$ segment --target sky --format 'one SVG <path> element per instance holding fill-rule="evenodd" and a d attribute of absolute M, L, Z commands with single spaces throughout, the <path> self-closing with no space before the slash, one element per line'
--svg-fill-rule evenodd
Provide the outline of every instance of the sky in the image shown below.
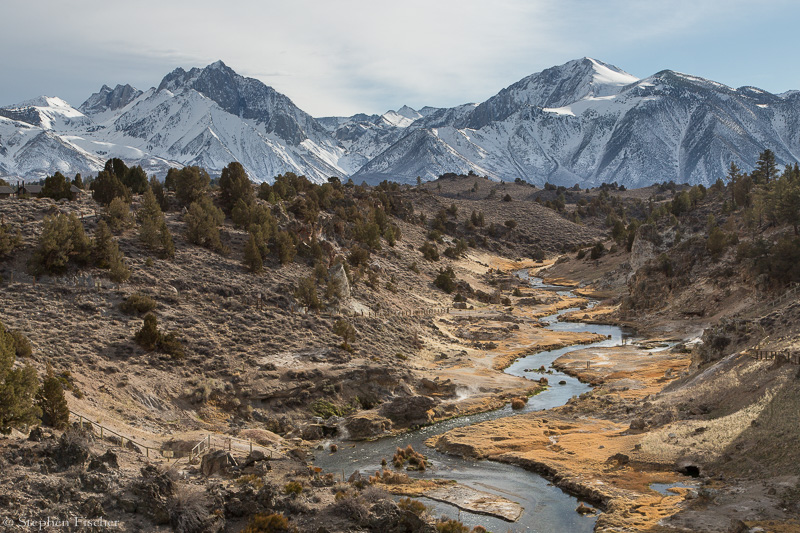
<path fill-rule="evenodd" d="M 103 85 L 130 84 L 142 90 L 158 85 L 162 77 L 177 67 L 202 67 L 220 59 L 241 75 L 257 78 L 290 97 L 300 108 L 314 116 L 348 116 L 359 112 L 380 113 L 406 105 L 418 109 L 424 106 L 447 107 L 484 100 L 523 77 L 586 55 L 616 66 L 642 79 L 667 68 L 734 86 L 752 85 L 774 93 L 800 88 L 800 56 L 795 35 L 800 6 L 796 0 L 671 0 L 667 2 L 636 0 L 409 0 L 391 3 L 373 0 L 215 0 L 122 2 L 115 0 L 3 0 L 0 9 L 3 30 L 0 34 L 0 107 L 44 95 L 60 97 L 76 107 Z"/>

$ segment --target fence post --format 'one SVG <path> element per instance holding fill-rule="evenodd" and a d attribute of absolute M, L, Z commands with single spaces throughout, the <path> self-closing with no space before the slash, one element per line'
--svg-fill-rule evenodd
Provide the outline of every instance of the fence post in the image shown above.
<path fill-rule="evenodd" d="M 253 450 L 253 446 L 252 441 L 249 441 L 250 454 Z"/>

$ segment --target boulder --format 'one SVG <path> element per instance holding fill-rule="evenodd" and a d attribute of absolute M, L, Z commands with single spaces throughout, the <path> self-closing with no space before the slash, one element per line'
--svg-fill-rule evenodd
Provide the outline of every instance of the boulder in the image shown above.
<path fill-rule="evenodd" d="M 358 440 L 378 436 L 392 430 L 392 421 L 373 412 L 366 411 L 348 417 L 345 423 L 345 428 L 349 435 L 349 438 Z"/>
<path fill-rule="evenodd" d="M 456 384 L 449 379 L 441 380 L 437 377 L 433 380 L 426 378 L 422 378 L 420 382 L 421 387 L 431 394 L 433 394 L 444 397 L 452 397 L 456 395 Z"/>
<path fill-rule="evenodd" d="M 37 442 L 41 441 L 43 437 L 44 437 L 43 432 L 40 426 L 37 426 L 31 430 L 28 437 L 28 440 Z"/>
<path fill-rule="evenodd" d="M 175 493 L 175 484 L 169 476 L 160 472 L 154 465 L 149 465 L 141 469 L 142 478 L 133 486 L 133 491 L 137 498 L 136 510 L 151 518 L 158 525 L 170 523 L 170 514 L 167 500 Z"/>
<path fill-rule="evenodd" d="M 329 284 L 337 288 L 333 296 L 340 302 L 343 303 L 349 302 L 351 295 L 351 291 L 345 268 L 343 263 L 337 263 L 328 270 Z"/>
<path fill-rule="evenodd" d="M 636 418 L 630 422 L 629 430 L 634 431 L 641 431 L 645 430 L 646 426 L 646 423 L 644 419 L 640 418 Z"/>
<path fill-rule="evenodd" d="M 81 466 L 89 459 L 89 446 L 87 437 L 83 432 L 71 430 L 64 432 L 58 442 L 50 451 L 53 459 L 60 469 L 64 470 L 74 466 Z"/>
<path fill-rule="evenodd" d="M 233 468 L 237 466 L 236 461 L 230 453 L 222 450 L 216 450 L 203 455 L 201 465 L 201 472 L 207 477 L 217 474 L 226 474 Z"/>
<path fill-rule="evenodd" d="M 437 406 L 440 402 L 432 397 L 417 395 L 415 396 L 401 397 L 382 405 L 379 411 L 381 415 L 391 420 L 395 425 L 402 426 L 408 426 L 430 424 L 433 420 L 433 408 Z"/>
<path fill-rule="evenodd" d="M 323 430 L 323 426 L 320 424 L 309 424 L 301 428 L 301 435 L 303 439 L 309 441 L 320 440 L 324 437 Z"/>
<path fill-rule="evenodd" d="M 421 518 L 412 512 L 407 510 L 400 509 L 395 502 L 388 500 L 384 500 L 376 503 L 371 507 L 368 528 L 373 531 L 380 531 L 383 533 L 404 533 L 408 532 L 421 533 L 435 533 L 437 530 L 435 526 L 427 523 Z"/>

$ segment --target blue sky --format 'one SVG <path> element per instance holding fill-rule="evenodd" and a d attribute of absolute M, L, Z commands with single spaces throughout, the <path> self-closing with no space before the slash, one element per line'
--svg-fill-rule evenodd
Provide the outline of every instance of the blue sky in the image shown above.
<path fill-rule="evenodd" d="M 597 58 L 643 78 L 666 68 L 707 78 L 735 87 L 750 84 L 775 93 L 800 88 L 800 69 L 796 28 L 800 15 L 800 2 L 789 0 L 742 1 L 738 0 L 703 0 L 659 2 L 636 0 L 587 1 L 583 0 L 411 0 L 393 3 L 356 0 L 179 1 L 39 0 L 3 0 L 0 10 L 4 28 L 0 35 L 0 105 L 8 105 L 41 95 L 58 96 L 77 106 L 103 84 L 129 83 L 143 90 L 158 84 L 161 78 L 176 67 L 204 66 L 220 58 L 241 75 L 255 77 L 287 95 L 300 107 L 315 116 L 379 113 L 406 105 L 443 107 L 482 101 L 525 76 L 582 56 Z"/>

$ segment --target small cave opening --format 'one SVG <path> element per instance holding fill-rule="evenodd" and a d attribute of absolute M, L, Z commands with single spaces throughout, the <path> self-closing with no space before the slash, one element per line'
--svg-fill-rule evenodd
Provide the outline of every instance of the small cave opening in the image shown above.
<path fill-rule="evenodd" d="M 682 474 L 694 478 L 700 477 L 700 469 L 697 465 L 687 464 L 681 466 L 678 471 Z"/>

